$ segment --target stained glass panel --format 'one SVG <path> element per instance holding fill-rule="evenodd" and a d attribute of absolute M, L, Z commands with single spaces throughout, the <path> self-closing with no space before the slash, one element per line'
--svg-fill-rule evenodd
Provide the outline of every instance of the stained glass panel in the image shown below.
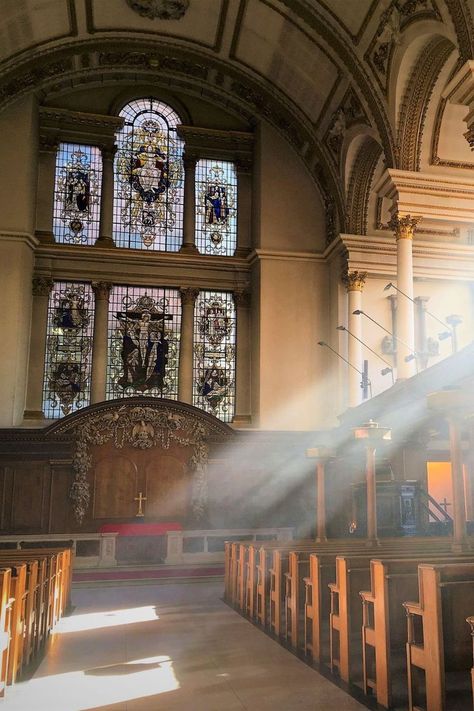
<path fill-rule="evenodd" d="M 196 170 L 196 245 L 200 252 L 206 254 L 231 256 L 235 253 L 237 234 L 237 176 L 234 164 L 230 162 L 205 159 L 197 161 Z"/>
<path fill-rule="evenodd" d="M 57 242 L 64 243 L 86 245 L 94 244 L 99 235 L 100 215 L 100 201 L 102 174 L 102 159 L 100 151 L 97 147 L 67 143 L 60 143 L 58 150 L 56 164 L 53 221 L 53 232 Z"/>
<path fill-rule="evenodd" d="M 235 405 L 235 353 L 236 319 L 235 308 L 232 294 L 224 292 L 206 291 L 200 293 L 195 306 L 193 388 L 193 404 L 227 422 L 232 421 Z"/>
<path fill-rule="evenodd" d="M 45 367 L 43 386 L 43 410 L 47 418 L 58 418 L 88 405 L 90 401 L 90 388 L 94 302 L 90 285 L 66 282 L 55 282 L 49 299 Z"/>
<path fill-rule="evenodd" d="M 144 395 L 177 399 L 178 387 L 179 347 L 181 322 L 181 303 L 179 291 L 175 289 L 114 286 L 111 293 L 109 304 L 109 346 L 106 399 Z"/>
<path fill-rule="evenodd" d="M 118 148 L 115 160 L 114 238 L 117 247 L 171 251 L 178 251 L 182 243 L 183 203 L 183 143 L 175 131 L 180 119 L 170 107 L 152 98 L 135 100 L 123 108 L 119 115 L 125 119 L 124 128 L 117 134 L 116 141 Z"/>

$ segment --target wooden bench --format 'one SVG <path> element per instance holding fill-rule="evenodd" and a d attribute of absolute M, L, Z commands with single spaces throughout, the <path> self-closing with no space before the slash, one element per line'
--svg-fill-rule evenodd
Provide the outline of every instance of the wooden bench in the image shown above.
<path fill-rule="evenodd" d="M 429 711 L 444 711 L 446 707 L 446 670 L 465 671 L 468 676 L 472 663 L 471 637 L 464 621 L 474 606 L 474 563 L 450 563 L 437 565 L 421 564 L 418 570 L 419 602 L 404 602 L 407 618 L 407 642 L 406 646 L 409 707 L 410 711 L 418 711 L 422 709 Z M 425 701 L 414 671 L 421 670 L 425 677 Z"/>
<path fill-rule="evenodd" d="M 474 707 L 474 616 L 469 616 L 466 620 L 470 627 L 471 635 L 473 643 L 473 665 L 471 669 L 471 677 L 472 693 L 473 709 Z"/>
<path fill-rule="evenodd" d="M 5 696 L 7 682 L 8 658 L 10 638 L 10 634 L 11 590 L 11 568 L 0 568 L 0 652 L 1 656 L 0 671 L 0 698 Z"/>
<path fill-rule="evenodd" d="M 363 688 L 366 695 L 373 691 L 379 704 L 387 708 L 393 704 L 393 667 L 396 661 L 399 668 L 396 673 L 398 678 L 401 674 L 406 678 L 405 656 L 404 652 L 406 640 L 404 600 L 417 598 L 418 589 L 418 568 L 420 556 L 416 558 L 398 559 L 375 559 L 370 561 L 370 590 L 360 592 L 362 603 L 362 638 Z M 430 564 L 465 562 L 474 561 L 473 556 L 456 557 L 448 556 L 429 560 Z"/>

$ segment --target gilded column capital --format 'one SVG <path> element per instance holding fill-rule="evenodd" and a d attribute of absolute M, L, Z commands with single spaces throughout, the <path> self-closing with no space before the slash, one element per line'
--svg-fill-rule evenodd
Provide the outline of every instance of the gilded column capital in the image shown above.
<path fill-rule="evenodd" d="M 186 287 L 180 288 L 181 302 L 182 306 L 189 304 L 195 305 L 194 304 L 199 295 L 199 289 Z"/>
<path fill-rule="evenodd" d="M 240 307 L 247 308 L 250 306 L 251 300 L 251 293 L 247 290 L 238 290 L 233 292 L 234 305 L 238 308 Z"/>
<path fill-rule="evenodd" d="M 33 277 L 32 282 L 32 292 L 33 296 L 49 296 L 54 283 L 52 279 L 47 277 Z"/>
<path fill-rule="evenodd" d="M 99 281 L 97 282 L 92 282 L 91 286 L 95 296 L 96 300 L 109 300 L 110 292 L 112 288 L 112 284 L 108 282 Z"/>
<path fill-rule="evenodd" d="M 347 270 L 342 276 L 342 281 L 345 287 L 347 292 L 354 291 L 362 291 L 367 277 L 367 272 L 360 272 L 356 270 L 351 272 Z"/>
<path fill-rule="evenodd" d="M 412 240 L 418 223 L 422 220 L 422 216 L 412 217 L 410 214 L 402 216 L 398 213 L 395 213 L 388 223 L 388 227 L 393 230 L 397 240 L 402 239 L 408 239 Z"/>

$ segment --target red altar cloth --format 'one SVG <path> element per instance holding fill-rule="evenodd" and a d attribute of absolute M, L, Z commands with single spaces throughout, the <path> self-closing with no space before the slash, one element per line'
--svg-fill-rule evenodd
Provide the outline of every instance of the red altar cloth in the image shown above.
<path fill-rule="evenodd" d="M 110 523 L 102 525 L 99 530 L 100 533 L 118 533 L 119 536 L 159 536 L 164 535 L 169 531 L 182 531 L 182 525 L 175 522 L 169 523 L 130 523 L 116 524 Z"/>

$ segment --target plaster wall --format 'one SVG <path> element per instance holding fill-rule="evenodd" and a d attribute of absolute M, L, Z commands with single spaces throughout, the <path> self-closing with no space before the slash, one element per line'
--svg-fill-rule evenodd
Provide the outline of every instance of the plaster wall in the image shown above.
<path fill-rule="evenodd" d="M 327 268 L 317 261 L 289 258 L 262 258 L 260 265 L 260 300 L 259 405 L 260 409 L 259 426 L 263 429 L 280 430 L 310 430 L 324 427 L 327 420 L 327 404 L 331 390 L 331 381 L 327 376 L 325 355 L 317 345 L 321 332 L 326 332 L 328 316 L 327 283 Z"/>
<path fill-rule="evenodd" d="M 323 250 L 325 243 L 325 225 L 323 204 L 314 182 L 293 150 L 272 127 L 262 122 L 259 140 L 261 192 L 259 205 L 257 206 L 260 224 L 257 246 L 263 249 L 285 250 L 314 252 Z"/>

